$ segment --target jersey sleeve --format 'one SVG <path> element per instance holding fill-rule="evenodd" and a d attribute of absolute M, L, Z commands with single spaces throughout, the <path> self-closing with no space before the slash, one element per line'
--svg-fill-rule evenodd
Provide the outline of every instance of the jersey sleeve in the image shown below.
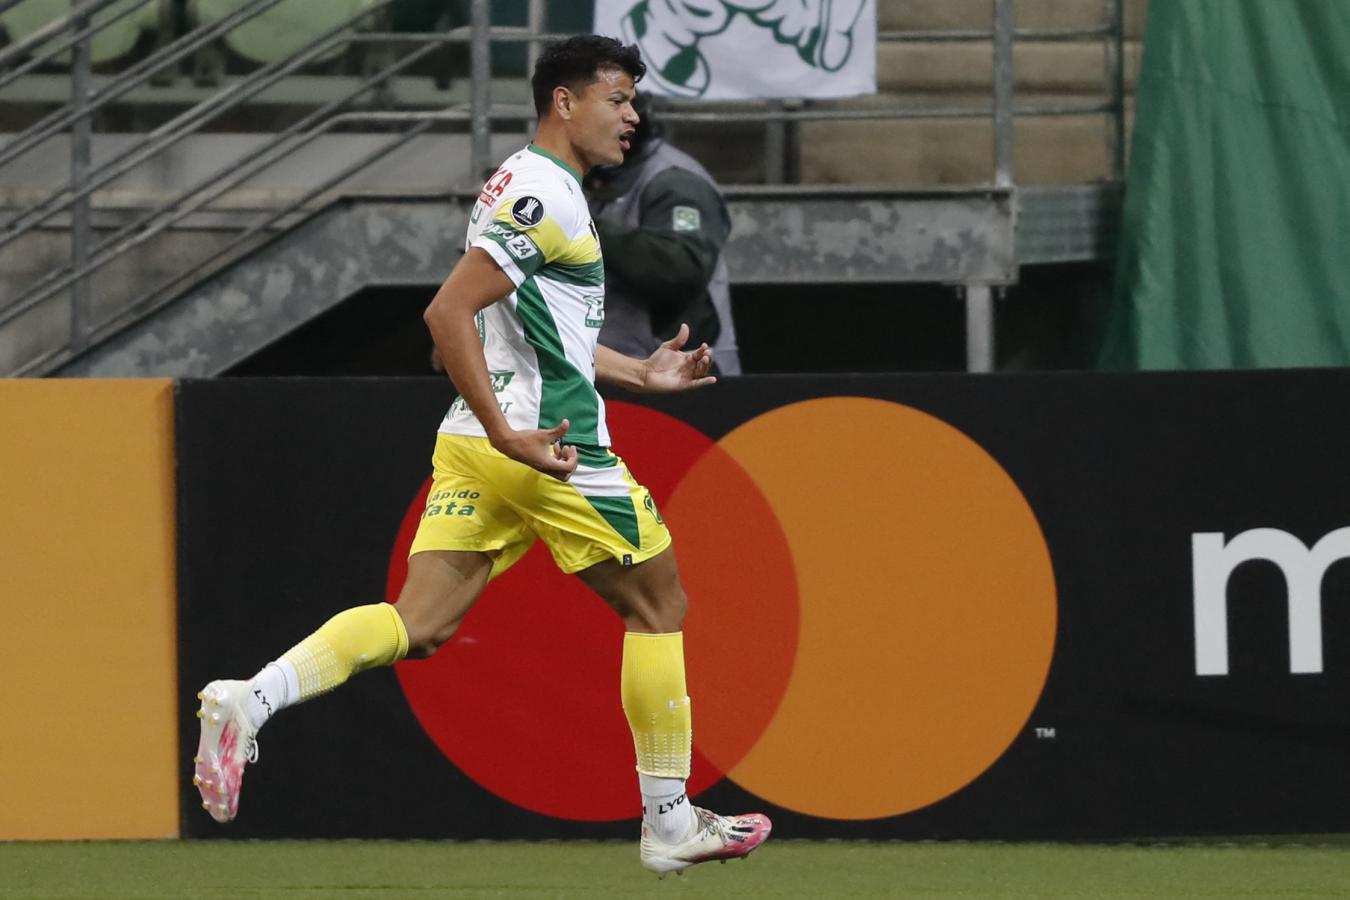
<path fill-rule="evenodd" d="M 470 245 L 487 251 L 517 287 L 546 265 L 568 258 L 573 251 L 570 235 L 576 228 L 576 204 L 566 195 L 548 185 L 526 182 L 505 192 L 492 211 L 492 218 Z"/>

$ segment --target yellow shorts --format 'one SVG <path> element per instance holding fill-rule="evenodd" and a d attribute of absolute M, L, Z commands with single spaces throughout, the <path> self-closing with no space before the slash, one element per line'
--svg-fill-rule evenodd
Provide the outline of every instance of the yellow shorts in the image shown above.
<path fill-rule="evenodd" d="M 580 465 L 569 481 L 565 483 L 504 456 L 492 447 L 486 438 L 438 433 L 433 459 L 434 481 L 409 555 L 428 550 L 480 551 L 493 556 L 492 578 L 502 573 L 522 557 L 537 537 L 544 541 L 562 572 L 573 573 L 610 558 L 629 566 L 653 557 L 669 547 L 672 539 L 648 490 L 636 482 L 621 459 L 605 451 L 606 466 Z"/>

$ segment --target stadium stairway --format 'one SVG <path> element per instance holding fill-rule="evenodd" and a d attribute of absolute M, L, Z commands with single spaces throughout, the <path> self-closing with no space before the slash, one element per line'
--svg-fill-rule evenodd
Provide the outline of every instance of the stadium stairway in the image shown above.
<path fill-rule="evenodd" d="M 800 123 L 795 180 L 816 188 L 790 194 L 768 186 L 730 190 L 736 232 L 728 251 L 734 279 L 739 284 L 837 282 L 1009 283 L 1021 265 L 1102 259 L 1112 252 L 1118 188 L 1110 179 L 1107 116 L 1031 117 L 1016 121 L 1015 191 L 993 189 L 992 125 L 986 118 Z M 460 250 L 468 196 L 447 188 L 452 176 L 430 185 L 368 171 L 306 207 L 239 241 L 240 228 L 304 193 L 317 169 L 350 152 L 319 143 L 258 184 L 227 192 L 202 210 L 100 270 L 91 302 L 96 344 L 77 357 L 61 351 L 70 334 L 69 292 L 60 293 L 0 327 L 0 374 L 131 375 L 217 373 L 369 286 L 436 285 Z M 991 78 L 991 43 L 916 40 L 879 45 L 879 95 L 838 103 L 847 107 L 989 105 Z M 1102 40 L 1018 42 L 1014 66 L 1018 104 L 1102 98 L 1107 83 Z M 681 143 L 706 160 L 725 185 L 763 182 L 760 129 L 679 123 L 673 129 Z M 880 30 L 988 29 L 990 0 L 877 0 Z M 66 260 L 67 226 L 59 218 L 0 250 L 0 298 L 7 298 Z M 149 167 L 94 194 L 95 228 L 108 228 L 179 186 L 173 160 Z M 64 158 L 54 152 L 0 172 L 0 203 L 19 210 L 57 185 Z M 1018 28 L 1065 29 L 1100 26 L 1103 4 L 1069 0 L 1017 0 Z M 1136 71 L 1145 0 L 1126 0 L 1128 81 Z M 423 156 L 467 157 L 464 135 L 423 135 Z M 246 149 L 248 134 L 210 134 L 177 150 L 181 159 L 234 142 Z M 838 240 L 822 243 L 804 223 L 821 216 L 838 220 Z M 494 135 L 494 158 L 516 148 L 520 133 Z M 521 84 L 494 85 L 494 97 L 511 103 Z M 747 152 L 726 153 L 727 134 L 738 135 Z M 920 237 L 900 221 L 933 223 Z M 867 169 L 856 166 L 859 146 L 867 148 Z M 417 171 L 404 160 L 385 172 Z M 188 273 L 160 296 L 158 286 Z M 953 262 L 950 247 L 968 248 Z M 448 89 L 462 96 L 462 81 Z"/>
<path fill-rule="evenodd" d="M 255 247 L 177 296 L 61 365 L 54 374 L 70 376 L 208 376 L 222 373 L 290 331 L 372 286 L 436 286 L 460 251 L 473 195 L 450 197 L 342 197 Z M 1014 279 L 1017 253 L 1028 254 L 1027 235 L 1034 233 L 1037 253 L 1070 259 L 1096 258 L 1106 237 L 1085 223 L 1109 219 L 1092 206 L 1102 201 L 1098 193 L 1084 190 L 1079 197 L 1061 190 L 1022 198 L 1035 213 L 1023 216 L 1023 233 L 1013 237 L 1012 192 L 985 187 L 881 192 L 833 188 L 809 194 L 765 187 L 733 190 L 729 195 L 734 234 L 727 251 L 738 284 L 879 283 L 1005 283 Z"/>
<path fill-rule="evenodd" d="M 801 125 L 801 180 L 811 183 L 855 183 L 962 184 L 988 179 L 994 168 L 992 123 L 987 119 L 913 119 L 900 121 L 818 122 Z M 846 105 L 867 108 L 897 105 L 897 101 L 919 107 L 988 105 L 993 83 L 992 51 L 989 42 L 914 41 L 881 43 L 878 48 L 878 96 L 858 99 Z M 1111 177 L 1105 115 L 1019 118 L 1015 124 L 1015 179 L 1018 184 L 1040 185 L 1093 183 Z M 1014 85 L 1018 105 L 1048 106 L 1103 97 L 1107 91 L 1104 45 L 1100 38 L 1067 41 L 1019 40 L 1014 47 Z M 978 0 L 878 0 L 880 31 L 922 31 L 989 28 L 989 2 Z M 1081 0 L 1015 0 L 1016 28 L 1041 31 L 1087 29 L 1102 25 L 1106 3 Z M 1147 0 L 1126 0 L 1124 53 L 1127 91 L 1127 124 L 1133 113 L 1130 98 L 1140 59 Z M 859 169 L 850 150 L 863 144 L 868 147 L 868 167 Z"/>

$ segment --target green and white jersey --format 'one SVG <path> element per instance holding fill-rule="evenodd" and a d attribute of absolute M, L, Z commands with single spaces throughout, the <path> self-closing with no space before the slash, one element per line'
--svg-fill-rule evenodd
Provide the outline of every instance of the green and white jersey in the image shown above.
<path fill-rule="evenodd" d="M 521 429 L 552 428 L 565 418 L 571 420 L 566 442 L 577 446 L 582 463 L 605 466 L 613 459 L 600 449 L 610 446 L 603 401 L 594 388 L 596 343 L 604 318 L 604 269 L 599 243 L 578 175 L 559 159 L 531 144 L 507 159 L 485 185 L 472 213 L 465 246 L 486 250 L 517 287 L 514 292 L 480 312 L 477 322 L 497 401 L 511 427 Z M 484 429 L 462 398 L 455 399 L 439 430 L 444 433 L 485 436 Z"/>

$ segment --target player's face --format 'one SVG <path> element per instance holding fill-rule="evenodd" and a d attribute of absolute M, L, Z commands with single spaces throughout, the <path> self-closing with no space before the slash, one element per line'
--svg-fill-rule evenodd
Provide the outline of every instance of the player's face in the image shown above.
<path fill-rule="evenodd" d="M 632 104 L 635 94 L 633 78 L 621 69 L 607 68 L 599 71 L 595 81 L 589 84 L 580 95 L 575 95 L 571 125 L 571 139 L 587 167 L 599 165 L 616 165 L 622 163 L 639 120 Z"/>

